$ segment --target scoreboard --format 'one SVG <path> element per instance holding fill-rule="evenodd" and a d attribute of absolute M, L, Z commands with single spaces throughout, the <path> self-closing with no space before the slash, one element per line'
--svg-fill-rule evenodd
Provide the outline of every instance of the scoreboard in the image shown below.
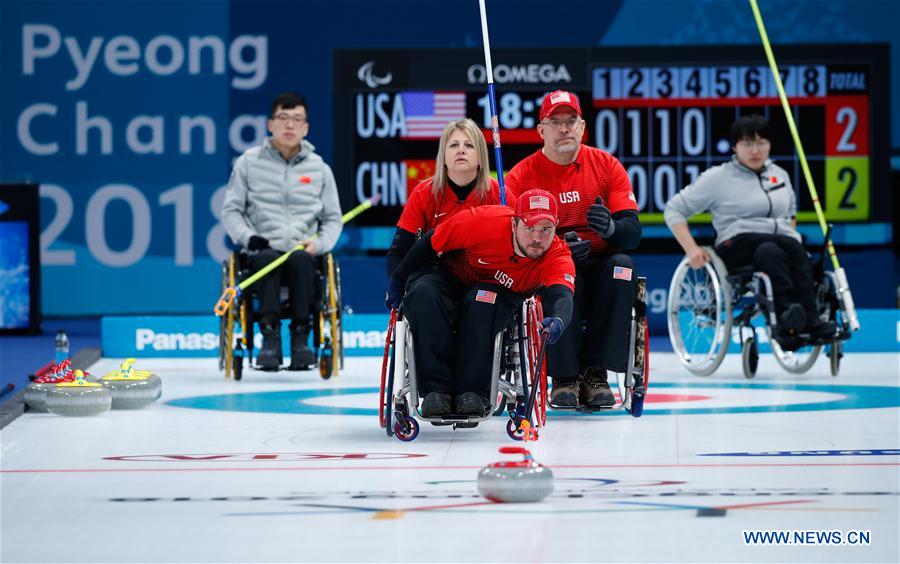
<path fill-rule="evenodd" d="M 536 128 L 542 96 L 551 90 L 566 89 L 579 95 L 587 124 L 584 142 L 616 155 L 629 174 L 644 226 L 662 225 L 665 202 L 705 170 L 730 158 L 729 126 L 737 117 L 751 113 L 766 115 L 772 124 L 772 160 L 788 171 L 798 196 L 798 222 L 817 222 L 798 156 L 761 46 L 673 47 L 558 49 L 497 49 L 492 55 L 504 164 L 507 169 L 542 146 Z M 481 49 L 415 50 L 343 50 L 335 52 L 334 126 L 336 177 L 345 209 L 378 192 L 383 197 L 377 209 L 359 218 L 358 225 L 394 227 L 410 188 L 433 173 L 440 131 L 448 121 L 469 117 L 481 124 L 490 145 L 490 114 Z M 887 45 L 776 46 L 780 73 L 827 220 L 840 224 L 890 222 L 888 91 Z M 663 229 L 647 233 L 669 238 Z"/>

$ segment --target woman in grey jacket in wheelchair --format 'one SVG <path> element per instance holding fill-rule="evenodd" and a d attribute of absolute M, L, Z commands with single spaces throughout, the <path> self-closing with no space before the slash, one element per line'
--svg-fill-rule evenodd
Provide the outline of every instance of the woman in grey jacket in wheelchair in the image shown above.
<path fill-rule="evenodd" d="M 710 259 L 709 254 L 698 245 L 689 231 L 686 219 L 700 212 L 710 210 L 716 234 L 715 250 L 729 270 L 751 265 L 756 270 L 765 272 L 771 280 L 779 331 L 776 336 L 779 340 L 803 333 L 813 340 L 835 332 L 835 323 L 819 319 L 816 305 L 812 266 L 796 229 L 796 197 L 787 172 L 769 159 L 771 140 L 768 120 L 758 114 L 738 118 L 730 127 L 730 139 L 734 153 L 730 161 L 710 168 L 668 202 L 665 211 L 666 223 L 685 252 L 692 268 L 702 268 Z"/>

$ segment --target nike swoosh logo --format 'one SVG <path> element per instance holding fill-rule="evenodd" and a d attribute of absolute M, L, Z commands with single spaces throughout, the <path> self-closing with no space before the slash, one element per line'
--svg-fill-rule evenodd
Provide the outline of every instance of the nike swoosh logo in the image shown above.
<path fill-rule="evenodd" d="M 443 216 L 447 214 L 447 212 L 443 212 L 445 213 L 437 213 L 435 214 L 435 218 L 438 218 Z"/>
<path fill-rule="evenodd" d="M 477 261 L 480 264 L 484 265 L 488 265 L 491 263 L 483 261 L 482 259 L 478 258 Z"/>

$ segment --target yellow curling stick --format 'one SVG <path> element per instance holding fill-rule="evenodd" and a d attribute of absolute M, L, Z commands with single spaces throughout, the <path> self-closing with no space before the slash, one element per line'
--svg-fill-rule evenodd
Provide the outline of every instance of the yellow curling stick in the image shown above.
<path fill-rule="evenodd" d="M 802 169 L 823 234 L 827 234 L 827 225 L 814 182 L 808 164 L 807 160 L 776 63 L 758 5 L 756 0 L 749 0 L 773 77 L 790 131 L 801 162 Z M 854 331 L 858 331 L 860 326 L 857 314 L 845 272 L 839 263 L 833 243 L 829 240 L 827 244 L 827 250 L 833 265 L 838 286 L 837 294 L 843 305 L 849 321 L 850 328 Z"/>
<path fill-rule="evenodd" d="M 231 306 L 235 298 L 248 287 L 273 270 L 283 264 L 292 253 L 304 249 L 305 245 L 300 244 L 284 253 L 271 263 L 267 265 L 239 284 L 225 289 L 214 307 L 214 311 L 217 316 L 223 316 Z M 341 220 L 344 225 L 377 203 L 380 199 L 380 193 L 376 195 L 357 206 L 342 216 Z M 314 235 L 310 240 L 315 240 L 318 235 Z"/>

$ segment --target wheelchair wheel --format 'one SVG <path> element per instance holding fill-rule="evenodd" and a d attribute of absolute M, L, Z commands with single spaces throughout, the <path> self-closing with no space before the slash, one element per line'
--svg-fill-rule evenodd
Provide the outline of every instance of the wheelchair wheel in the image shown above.
<path fill-rule="evenodd" d="M 519 441 L 523 441 L 525 434 L 521 427 L 521 422 L 522 420 L 517 417 L 515 418 L 510 418 L 507 422 L 506 426 L 506 430 L 508 435 L 512 440 Z"/>
<path fill-rule="evenodd" d="M 830 372 L 833 377 L 837 377 L 839 373 L 841 359 L 843 355 L 842 350 L 842 341 L 835 339 L 832 342 L 827 352 L 830 362 Z"/>
<path fill-rule="evenodd" d="M 342 296 L 341 275 L 340 267 L 339 263 L 335 260 L 334 265 L 335 288 L 336 302 L 336 325 L 337 329 L 335 333 L 334 338 L 336 344 L 335 349 L 337 352 L 338 365 L 340 370 L 344 370 L 345 354 L 343 343 L 343 326 L 342 322 L 343 306 Z"/>
<path fill-rule="evenodd" d="M 330 339 L 326 338 L 326 342 L 321 351 L 319 357 L 318 365 L 320 377 L 324 380 L 330 379 L 334 372 L 334 353 L 333 346 Z"/>
<path fill-rule="evenodd" d="M 712 374 L 721 363 L 728 348 L 732 324 L 732 290 L 727 278 L 727 269 L 712 249 L 705 247 L 712 260 L 700 269 L 692 269 L 685 257 L 676 269 L 669 289 L 667 318 L 670 339 L 674 350 L 679 360 L 688 370 L 697 375 L 704 376 Z"/>
<path fill-rule="evenodd" d="M 626 366 L 626 370 L 622 379 L 617 378 L 617 386 L 622 406 L 635 417 L 641 417 L 649 386 L 650 360 L 649 335 L 649 325 L 646 315 L 646 277 L 638 277 L 638 286 L 635 304 L 632 310 L 632 318 L 628 331 L 628 352 Z"/>
<path fill-rule="evenodd" d="M 380 391 L 379 416 L 379 423 L 382 428 L 388 428 L 387 422 L 390 418 L 391 403 L 393 391 L 392 386 L 388 386 L 388 370 L 390 365 L 391 374 L 393 371 L 394 361 L 392 352 L 393 338 L 397 314 L 396 310 L 392 310 L 386 336 L 381 374 Z"/>
<path fill-rule="evenodd" d="M 756 374 L 758 367 L 759 356 L 757 343 L 755 337 L 750 337 L 743 341 L 742 350 L 742 367 L 745 378 L 752 379 Z"/>
<path fill-rule="evenodd" d="M 244 350 L 239 340 L 233 350 L 233 370 L 234 378 L 237 382 L 242 379 L 243 364 L 244 356 Z"/>
<path fill-rule="evenodd" d="M 813 365 L 819 356 L 821 349 L 821 345 L 807 345 L 793 351 L 784 350 L 781 346 L 772 336 L 771 330 L 769 332 L 770 344 L 772 348 L 773 355 L 780 366 L 786 371 L 793 374 L 802 374 L 808 371 Z"/>
<path fill-rule="evenodd" d="M 224 371 L 227 358 L 226 351 L 226 337 L 227 321 L 228 313 L 219 317 L 219 350 L 218 369 Z M 221 294 L 228 287 L 229 273 L 229 260 L 222 261 Z"/>
<path fill-rule="evenodd" d="M 220 319 L 220 369 L 224 368 L 226 379 L 231 379 L 234 361 L 233 354 L 234 336 L 235 306 L 233 302 L 225 314 Z M 234 286 L 236 278 L 234 253 L 223 264 L 223 289 Z"/>
<path fill-rule="evenodd" d="M 340 362 L 335 366 L 334 357 L 340 357 L 341 351 L 340 301 L 336 265 L 333 255 L 329 253 L 325 257 L 326 279 L 326 306 L 328 333 L 325 338 L 326 346 L 322 359 L 331 358 L 325 361 L 328 369 L 326 377 L 325 367 L 320 361 L 320 373 L 323 378 L 330 378 L 332 374 L 338 376 L 342 363 Z"/>
<path fill-rule="evenodd" d="M 538 358 L 540 353 L 542 310 L 541 304 L 536 300 L 529 300 L 526 304 L 526 323 L 528 344 L 527 349 L 528 358 L 529 384 L 537 387 L 533 411 L 533 420 L 536 427 L 543 427 L 546 423 L 547 387 L 546 350 L 543 359 Z"/>
<path fill-rule="evenodd" d="M 398 414 L 397 420 L 394 424 L 394 435 L 400 440 L 404 442 L 411 442 L 417 438 L 420 428 L 418 422 L 412 417 L 408 415 Z"/>

